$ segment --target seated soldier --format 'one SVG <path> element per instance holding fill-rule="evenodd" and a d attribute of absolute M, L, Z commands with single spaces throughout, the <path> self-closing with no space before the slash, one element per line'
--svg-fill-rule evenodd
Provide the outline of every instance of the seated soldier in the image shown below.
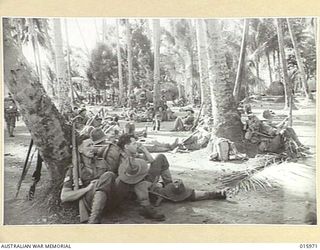
<path fill-rule="evenodd" d="M 161 199 L 156 202 L 156 205 L 160 205 L 162 199 L 168 200 L 174 202 L 190 201 L 213 200 L 223 200 L 227 198 L 226 191 L 223 190 L 219 191 L 202 191 L 189 188 L 185 186 L 182 180 L 178 179 L 164 187 L 158 184 L 153 186 L 150 190 L 150 193 L 159 197 Z"/>
<path fill-rule="evenodd" d="M 194 115 L 194 111 L 192 109 L 188 109 L 187 112 L 187 116 L 183 117 L 184 118 L 178 117 L 177 117 L 174 123 L 174 129 L 171 131 L 189 131 L 194 125 L 195 118 Z"/>
<path fill-rule="evenodd" d="M 118 170 L 121 150 L 116 145 L 105 142 L 106 137 L 99 128 L 91 131 L 90 138 L 83 141 L 79 147 L 80 159 L 80 189 L 74 191 L 74 187 L 72 175 L 72 167 L 69 168 L 66 175 L 60 197 L 62 202 L 69 202 L 82 199 L 88 212 L 90 215 L 88 223 L 100 223 L 103 211 L 107 203 L 114 205 L 116 200 L 117 200 L 114 185 Z"/>
<path fill-rule="evenodd" d="M 292 141 L 298 148 L 303 149 L 307 148 L 301 143 L 292 127 L 288 127 L 287 123 L 288 117 L 278 124 L 273 123 L 274 114 L 269 110 L 265 110 L 260 116 L 259 118 L 252 114 L 248 114 L 248 120 L 245 126 L 246 133 L 245 134 L 245 138 L 253 143 L 257 144 L 260 152 L 267 152 L 280 153 L 286 150 L 287 142 Z"/>
<path fill-rule="evenodd" d="M 83 127 L 88 123 L 86 122 L 90 119 L 87 117 L 86 110 L 87 112 L 86 108 L 82 107 L 79 111 L 79 115 L 74 118 L 75 120 L 76 118 L 76 129 L 79 131 L 83 129 Z"/>
<path fill-rule="evenodd" d="M 142 207 L 142 209 L 140 214 L 147 218 L 158 220 L 164 220 L 165 216 L 159 213 L 151 206 L 149 198 L 148 190 L 152 187 L 153 183 L 158 183 L 160 176 L 165 187 L 166 186 L 173 181 L 169 169 L 169 164 L 167 159 L 164 154 L 160 154 L 154 158 L 143 145 L 137 142 L 134 135 L 124 134 L 119 139 L 118 145 L 124 153 L 124 157 L 121 156 L 119 170 L 119 180 L 117 184 L 121 189 L 133 190 L 136 194 L 139 202 Z M 140 155 L 137 153 L 139 152 L 143 153 Z"/>
<path fill-rule="evenodd" d="M 175 120 L 177 117 L 172 110 L 168 107 L 166 111 L 167 113 L 167 115 L 168 121 Z"/>

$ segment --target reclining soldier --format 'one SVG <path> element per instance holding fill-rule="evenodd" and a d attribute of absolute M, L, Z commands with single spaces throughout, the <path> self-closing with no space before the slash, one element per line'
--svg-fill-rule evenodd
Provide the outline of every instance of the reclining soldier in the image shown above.
<path fill-rule="evenodd" d="M 288 117 L 278 124 L 276 124 L 272 121 L 274 116 L 270 110 L 266 110 L 258 117 L 252 114 L 248 114 L 248 119 L 246 123 L 244 128 L 246 132 L 245 134 L 245 138 L 253 143 L 258 145 L 260 152 L 266 152 L 281 153 L 285 148 L 285 140 L 292 140 L 298 147 L 302 149 L 306 149 L 306 147 L 301 143 L 296 134 L 293 128 L 287 126 Z"/>
<path fill-rule="evenodd" d="M 142 208 L 140 214 L 146 218 L 157 220 L 164 220 L 165 216 L 157 212 L 151 205 L 149 198 L 149 188 L 151 188 L 153 184 L 158 182 L 160 177 L 161 177 L 164 187 L 173 181 L 169 169 L 169 164 L 167 159 L 164 154 L 159 154 L 154 158 L 142 144 L 137 141 L 135 136 L 131 134 L 123 134 L 119 139 L 118 146 L 122 149 L 126 156 L 120 158 L 119 176 L 117 180 L 117 188 L 122 189 L 120 190 L 134 191 Z M 143 154 L 138 155 L 138 150 Z"/>

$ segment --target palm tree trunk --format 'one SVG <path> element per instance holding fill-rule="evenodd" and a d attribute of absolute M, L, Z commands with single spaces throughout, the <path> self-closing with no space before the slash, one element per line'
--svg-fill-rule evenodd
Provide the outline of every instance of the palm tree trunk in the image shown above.
<path fill-rule="evenodd" d="M 153 35 L 154 55 L 154 77 L 153 100 L 155 111 L 159 107 L 160 99 L 160 51 L 160 20 L 158 19 L 154 19 L 153 22 Z"/>
<path fill-rule="evenodd" d="M 289 109 L 291 105 L 292 90 L 288 75 L 287 68 L 287 63 L 285 55 L 284 46 L 283 34 L 282 25 L 282 20 L 280 19 L 276 19 L 277 24 L 277 28 L 278 38 L 279 47 L 281 62 L 281 68 L 283 73 L 284 79 L 285 99 L 285 109 Z"/>
<path fill-rule="evenodd" d="M 116 22 L 116 27 L 117 45 L 117 52 L 118 68 L 119 86 L 119 101 L 120 105 L 123 105 L 124 103 L 124 89 L 123 82 L 122 71 L 121 54 L 120 42 L 119 35 L 119 19 L 117 19 Z"/>
<path fill-rule="evenodd" d="M 65 125 L 65 121 L 45 91 L 42 85 L 38 81 L 34 71 L 28 63 L 21 50 L 14 41 L 11 35 L 11 25 L 9 19 L 3 19 L 4 71 L 4 80 L 9 90 L 13 95 L 18 105 L 24 121 L 27 127 L 30 132 L 35 144 L 39 150 L 41 156 L 46 163 L 51 177 L 51 191 L 56 191 L 62 182 L 67 165 L 71 162 L 70 137 L 71 133 L 70 128 Z"/>
<path fill-rule="evenodd" d="M 133 80 L 132 63 L 132 52 L 131 35 L 131 31 L 130 24 L 128 19 L 126 19 L 126 31 L 127 47 L 128 65 L 128 96 L 130 95 L 133 89 Z"/>
<path fill-rule="evenodd" d="M 207 53 L 209 73 L 209 83 L 215 86 L 211 89 L 212 95 L 211 99 L 212 103 L 212 114 L 214 122 L 213 127 L 213 132 L 215 136 L 229 139 L 233 141 L 238 142 L 243 139 L 243 133 L 241 120 L 237 110 L 236 104 L 233 95 L 232 83 L 230 77 L 230 73 L 226 63 L 225 53 L 226 49 L 222 41 L 221 32 L 221 27 L 219 24 L 219 20 L 206 20 L 206 23 L 208 36 L 206 40 L 207 48 Z"/>
<path fill-rule="evenodd" d="M 241 86 L 242 80 L 244 80 L 244 76 L 246 68 L 245 61 L 246 47 L 247 39 L 249 28 L 249 19 L 245 19 L 244 22 L 244 27 L 242 41 L 241 46 L 240 55 L 237 73 L 236 78 L 235 87 L 234 85 L 233 95 L 235 99 L 236 103 L 238 103 L 239 102 Z"/>
<path fill-rule="evenodd" d="M 269 76 L 270 84 L 273 82 L 272 75 L 272 71 L 271 67 L 270 56 L 269 52 L 266 52 L 267 63 L 268 65 Z"/>
<path fill-rule="evenodd" d="M 289 19 L 287 17 L 287 22 L 291 39 L 294 49 L 297 62 L 299 70 L 301 75 L 303 86 L 304 91 L 307 99 L 312 100 L 313 98 L 313 97 L 310 93 L 307 83 L 306 72 L 305 74 L 304 66 L 302 62 L 301 56 L 299 51 L 297 42 L 294 32 L 293 34 L 292 24 L 291 24 Z"/>
<path fill-rule="evenodd" d="M 185 70 L 186 74 L 185 85 L 185 89 L 187 93 L 188 99 L 193 106 L 194 103 L 193 86 L 193 82 L 192 73 L 193 69 L 192 64 L 192 52 L 188 50 L 185 55 Z"/>
<path fill-rule="evenodd" d="M 74 94 L 72 81 L 71 74 L 71 69 L 70 54 L 70 50 L 68 34 L 68 24 L 66 18 L 64 21 L 65 26 L 65 30 L 67 53 L 67 76 L 69 77 L 67 77 L 70 89 L 71 106 L 74 107 L 75 103 L 74 102 Z"/>
<path fill-rule="evenodd" d="M 201 96 L 201 103 L 203 106 L 203 112 L 210 117 L 212 117 L 212 109 L 210 85 L 208 75 L 208 61 L 206 53 L 206 46 L 205 42 L 206 37 L 203 20 L 199 19 L 198 18 L 196 25 L 197 44 L 199 67 L 200 82 Z"/>
<path fill-rule="evenodd" d="M 63 44 L 61 26 L 60 19 L 54 19 L 54 30 L 55 52 L 55 58 L 56 74 L 58 85 L 58 106 L 60 111 L 63 110 L 70 101 L 68 93 L 69 93 L 69 89 L 66 83 L 66 67 L 67 67 L 64 59 L 63 48 Z"/>

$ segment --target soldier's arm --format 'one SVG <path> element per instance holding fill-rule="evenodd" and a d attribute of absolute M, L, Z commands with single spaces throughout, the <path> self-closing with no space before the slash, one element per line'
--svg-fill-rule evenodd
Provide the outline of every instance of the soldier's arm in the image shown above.
<path fill-rule="evenodd" d="M 70 202 L 78 200 L 83 196 L 93 187 L 94 183 L 91 182 L 87 187 L 76 190 L 74 190 L 70 187 L 64 185 L 62 189 L 60 198 L 62 203 L 66 202 Z"/>
<path fill-rule="evenodd" d="M 143 154 L 144 154 L 146 161 L 149 161 L 147 162 L 152 163 L 154 160 L 153 156 L 152 156 L 148 150 L 142 145 L 139 147 Z"/>

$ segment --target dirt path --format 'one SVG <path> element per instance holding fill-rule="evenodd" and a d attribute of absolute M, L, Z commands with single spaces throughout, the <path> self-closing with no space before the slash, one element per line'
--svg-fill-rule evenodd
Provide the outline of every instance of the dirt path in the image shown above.
<path fill-rule="evenodd" d="M 159 208 L 166 216 L 166 221 L 160 223 L 180 224 L 184 223 L 193 224 L 304 224 L 306 212 L 310 211 L 306 207 L 306 201 L 310 202 L 313 209 L 315 205 L 315 192 L 312 185 L 308 186 L 311 192 L 297 192 L 293 189 L 280 185 L 276 185 L 267 192 L 260 190 L 240 193 L 223 201 L 209 201 L 187 202 L 176 204 L 164 201 Z M 70 213 L 51 213 L 35 200 L 27 201 L 26 195 L 31 184 L 31 176 L 35 168 L 36 155 L 27 176 L 21 187 L 20 193 L 17 199 L 14 199 L 17 183 L 20 177 L 24 160 L 30 141 L 30 136 L 23 122 L 19 121 L 17 125 L 15 138 L 9 138 L 5 130 L 4 163 L 4 224 L 51 224 L 78 223 L 78 218 Z M 214 190 L 219 183 L 219 179 L 225 172 L 246 169 L 246 163 L 238 162 L 209 162 L 206 149 L 189 153 L 165 153 L 171 164 L 171 169 L 174 177 L 183 179 L 186 185 L 201 190 Z M 294 127 L 302 142 L 311 148 L 311 151 L 315 152 L 315 107 L 300 107 L 299 111 L 294 111 Z M 142 223 L 158 223 L 144 219 L 139 214 L 137 204 L 133 201 L 125 204 L 117 211 L 108 213 L 102 223 L 119 223 L 123 224 Z M 148 136 L 160 140 L 168 142 L 172 141 L 177 137 L 184 137 L 187 133 L 173 133 L 168 131 L 173 123 L 164 123 L 162 127 L 163 131 L 156 133 L 150 132 Z M 260 103 L 253 106 L 256 112 L 262 111 L 262 106 L 274 109 L 277 113 L 281 113 L 277 104 L 269 103 Z M 36 195 L 40 195 L 41 189 L 49 177 L 47 171 L 44 167 L 41 179 L 37 186 Z M 315 168 L 315 157 L 307 159 L 303 163 Z M 142 123 L 137 127 L 145 127 Z"/>

